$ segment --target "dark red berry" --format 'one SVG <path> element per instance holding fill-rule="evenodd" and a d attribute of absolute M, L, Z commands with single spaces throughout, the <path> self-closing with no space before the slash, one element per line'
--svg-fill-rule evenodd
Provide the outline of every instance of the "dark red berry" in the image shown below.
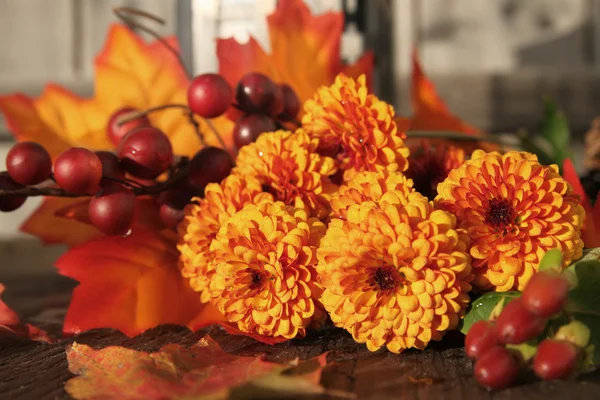
<path fill-rule="evenodd" d="M 54 166 L 54 178 L 59 186 L 68 192 L 76 194 L 90 194 L 96 192 L 102 175 L 102 164 L 98 156 L 90 150 L 83 148 L 74 147 L 67 150 L 60 154 L 56 160 Z"/>
<path fill-rule="evenodd" d="M 124 169 L 118 157 L 114 153 L 107 151 L 97 151 L 96 154 L 99 158 L 102 164 L 102 176 L 107 177 L 111 177 L 121 179 L 123 179 L 125 175 Z"/>
<path fill-rule="evenodd" d="M 238 149 L 246 145 L 255 141 L 261 133 L 268 132 L 276 130 L 276 126 L 274 120 L 267 116 L 260 114 L 246 114 L 239 119 L 236 124 L 233 131 L 233 136 L 235 145 Z"/>
<path fill-rule="evenodd" d="M 50 156 L 46 149 L 39 144 L 34 142 L 21 142 L 14 145 L 10 150 L 6 158 L 6 165 L 8 173 L 14 181 L 23 185 L 34 185 L 42 182 L 50 178 L 52 171 L 52 161 Z"/>
<path fill-rule="evenodd" d="M 154 179 L 162 173 L 166 171 L 173 161 L 173 150 L 169 138 L 159 129 L 152 127 L 142 127 L 131 132 L 123 139 L 119 145 L 117 153 L 121 160 L 126 171 L 137 177 L 144 179 Z"/>
<path fill-rule="evenodd" d="M 175 208 L 167 204 L 161 204 L 159 210 L 159 216 L 161 220 L 166 227 L 170 229 L 176 229 L 178 224 L 183 219 L 184 215 L 184 210 Z"/>
<path fill-rule="evenodd" d="M 569 290 L 569 283 L 565 278 L 558 274 L 541 271 L 535 274 L 530 280 L 524 289 L 522 297 L 524 306 L 531 312 L 542 317 L 549 317 L 560 312 L 566 303 Z"/>
<path fill-rule="evenodd" d="M 223 149 L 215 147 L 205 147 L 198 152 L 192 159 L 189 166 L 189 183 L 199 190 L 203 190 L 208 183 L 219 182 L 229 175 L 234 165 L 230 155 Z"/>
<path fill-rule="evenodd" d="M 526 342 L 540 335 L 544 330 L 546 325 L 547 319 L 535 315 L 525 308 L 523 302 L 522 298 L 517 298 L 508 303 L 501 312 L 496 322 L 496 331 L 501 341 L 508 344 L 518 344 Z"/>
<path fill-rule="evenodd" d="M 238 83 L 236 90 L 236 99 L 237 103 L 243 110 L 248 112 L 267 113 L 271 104 L 275 101 L 277 86 L 272 80 L 265 75 L 254 71 L 243 76 Z"/>
<path fill-rule="evenodd" d="M 477 381 L 483 386 L 490 389 L 501 389 L 509 386 L 514 383 L 518 375 L 519 369 L 519 364 L 511 352 L 503 347 L 497 346 L 489 349 L 482 354 L 475 364 L 474 369 L 474 374 Z"/>
<path fill-rule="evenodd" d="M 195 189 L 190 185 L 185 184 L 161 193 L 158 198 L 158 203 L 160 204 L 159 215 L 166 227 L 173 229 L 175 229 L 178 224 L 184 216 L 184 207 L 191 202 L 192 197 L 199 195 L 201 192 Z"/>
<path fill-rule="evenodd" d="M 493 322 L 481 320 L 474 323 L 469 330 L 465 339 L 465 350 L 468 357 L 474 360 L 478 359 L 482 354 L 492 347 L 500 345 L 500 341 L 496 333 L 495 325 Z"/>
<path fill-rule="evenodd" d="M 118 146 L 121 140 L 131 131 L 137 128 L 145 126 L 150 126 L 150 122 L 146 115 L 136 118 L 119 126 L 119 122 L 135 115 L 141 111 L 131 107 L 126 107 L 118 110 L 111 115 L 107 125 L 107 133 L 113 145 Z"/>
<path fill-rule="evenodd" d="M 124 235 L 129 232 L 134 219 L 135 203 L 136 202 L 135 195 L 131 189 L 112 181 L 103 181 L 101 189 L 90 201 L 88 210 L 90 221 L 103 233 L 109 235 Z"/>
<path fill-rule="evenodd" d="M 188 89 L 188 105 L 193 112 L 205 118 L 213 118 L 225 113 L 232 103 L 233 92 L 230 86 L 224 78 L 220 75 L 212 73 L 208 73 L 197 76 L 193 79 Z"/>
<path fill-rule="evenodd" d="M 26 200 L 26 196 L 16 196 L 0 195 L 0 211 L 4 212 L 8 212 L 13 211 L 21 207 Z M 23 186 L 14 181 L 8 174 L 7 172 L 0 172 L 0 190 L 15 190 L 23 188 Z"/>
<path fill-rule="evenodd" d="M 564 379 L 572 375 L 577 364 L 579 353 L 578 348 L 569 342 L 551 339 L 544 339 L 539 345 L 533 361 L 533 370 L 538 377 L 545 380 Z"/>
<path fill-rule="evenodd" d="M 298 97 L 294 90 L 290 86 L 286 84 L 279 85 L 283 95 L 283 112 L 279 115 L 279 119 L 285 121 L 295 119 L 300 110 L 301 105 Z"/>
<path fill-rule="evenodd" d="M 279 85 L 275 85 L 274 94 L 273 99 L 269 106 L 267 110 L 268 115 L 272 116 L 274 118 L 278 117 L 283 112 L 284 108 L 284 97 L 282 89 Z"/>

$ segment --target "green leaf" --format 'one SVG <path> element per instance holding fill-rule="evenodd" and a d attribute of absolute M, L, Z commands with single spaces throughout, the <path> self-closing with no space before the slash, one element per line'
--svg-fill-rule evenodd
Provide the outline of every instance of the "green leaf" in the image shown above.
<path fill-rule="evenodd" d="M 569 300 L 565 308 L 566 312 L 575 319 L 585 324 L 591 331 L 590 344 L 594 346 L 594 352 L 593 359 L 596 364 L 600 364 L 600 261 L 596 260 L 582 260 L 573 265 L 579 282 L 577 287 L 569 292 Z"/>
<path fill-rule="evenodd" d="M 520 145 L 523 150 L 537 155 L 539 162 L 543 165 L 549 165 L 554 163 L 553 158 L 543 149 L 537 144 L 535 142 L 528 133 L 524 132 L 518 134 Z M 545 142 L 545 139 L 540 139 Z"/>
<path fill-rule="evenodd" d="M 559 111 L 554 101 L 550 99 L 546 99 L 544 102 L 545 113 L 544 111 L 544 119 L 541 126 L 540 134 L 550 145 L 552 149 L 552 161 L 560 166 L 562 166 L 565 159 L 571 157 L 570 144 L 570 132 L 566 118 L 561 111 Z"/>
<path fill-rule="evenodd" d="M 562 253 L 559 249 L 552 249 L 545 253 L 539 265 L 539 271 L 549 270 L 553 270 L 560 271 L 563 262 Z"/>
<path fill-rule="evenodd" d="M 461 333 L 466 334 L 472 325 L 479 320 L 488 320 L 492 312 L 498 303 L 503 300 L 505 301 L 504 306 L 510 301 L 520 296 L 522 293 L 514 291 L 515 292 L 489 292 L 474 300 L 471 304 L 471 306 L 462 323 Z"/>

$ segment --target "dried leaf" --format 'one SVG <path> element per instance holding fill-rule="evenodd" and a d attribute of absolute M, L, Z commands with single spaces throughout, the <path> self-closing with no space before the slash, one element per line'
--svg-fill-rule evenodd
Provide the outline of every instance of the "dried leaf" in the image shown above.
<path fill-rule="evenodd" d="M 241 76 L 249 72 L 262 72 L 278 83 L 287 83 L 294 89 L 302 102 L 310 98 L 320 86 L 331 84 L 338 73 L 343 72 L 354 78 L 366 73 L 368 83 L 371 81 L 373 65 L 373 53 L 366 53 L 355 65 L 345 67 L 340 57 L 340 45 L 344 22 L 343 14 L 331 12 L 316 16 L 311 15 L 309 10 L 302 0 L 283 0 L 278 3 L 275 12 L 267 17 L 269 32 L 271 53 L 267 54 L 252 36 L 246 44 L 240 44 L 233 39 L 217 39 L 217 54 L 219 61 L 219 71 L 234 88 Z"/>
<path fill-rule="evenodd" d="M 30 324 L 22 324 L 17 314 L 0 299 L 0 332 L 8 332 L 15 335 L 27 337 L 35 341 L 41 341 L 49 343 L 53 341 L 46 332 Z M 5 289 L 5 286 L 0 283 L 0 296 Z"/>
<path fill-rule="evenodd" d="M 301 395 L 325 393 L 325 389 L 319 385 L 321 371 L 325 364 L 325 355 L 298 365 L 297 361 L 283 365 L 265 361 L 264 357 L 242 357 L 224 352 L 212 338 L 206 338 L 189 348 L 184 348 L 178 345 L 170 344 L 151 354 L 119 347 L 109 347 L 99 350 L 75 343 L 66 351 L 70 371 L 79 376 L 73 378 L 66 383 L 65 388 L 70 395 L 77 399 L 122 398 L 133 399 L 174 399 L 193 398 L 197 400 L 206 399 L 296 397 Z M 294 374 L 297 367 L 299 372 Z"/>

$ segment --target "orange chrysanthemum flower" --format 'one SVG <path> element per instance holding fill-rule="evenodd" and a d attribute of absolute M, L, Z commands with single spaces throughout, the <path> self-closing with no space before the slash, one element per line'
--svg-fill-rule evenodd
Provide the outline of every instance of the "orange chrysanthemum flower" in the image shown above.
<path fill-rule="evenodd" d="M 345 184 L 340 186 L 338 190 L 332 197 L 331 202 L 332 212 L 331 214 L 332 218 L 346 218 L 348 208 L 355 204 L 360 204 L 366 201 L 384 202 L 399 203 L 398 196 L 405 196 L 414 191 L 412 180 L 408 179 L 402 173 L 396 172 L 380 171 L 378 172 L 362 172 L 358 173 Z M 399 190 L 400 194 L 396 193 Z"/>
<path fill-rule="evenodd" d="M 325 225 L 317 218 L 310 218 L 306 210 L 276 202 L 266 200 L 256 204 L 250 204 L 230 218 L 221 228 L 210 246 L 215 257 L 211 263 L 216 271 L 211 283 L 212 301 L 230 321 L 236 323 L 241 331 L 275 337 L 292 338 L 305 335 L 305 330 L 313 320 L 324 315 L 319 309 L 318 298 L 322 289 L 317 282 L 315 268 L 317 246 L 326 229 Z"/>
<path fill-rule="evenodd" d="M 349 331 L 357 342 L 366 343 L 369 350 L 374 351 L 384 346 L 395 354 L 412 347 L 422 349 L 432 340 L 440 340 L 446 330 L 455 329 L 469 302 L 471 274 L 470 258 L 467 253 L 468 238 L 455 229 L 455 217 L 445 211 L 433 209 L 433 205 L 419 193 L 413 192 L 406 195 L 398 194 L 398 204 L 368 202 L 352 205 L 348 210 L 346 220 L 336 219 L 331 221 L 318 253 L 319 262 L 317 269 L 324 292 L 320 298 L 335 325 Z"/>
<path fill-rule="evenodd" d="M 189 204 L 185 210 L 185 215 L 178 227 L 179 241 L 177 246 L 180 253 L 180 266 L 183 277 L 188 278 L 191 286 L 195 291 L 200 292 L 201 302 L 208 302 L 210 298 L 208 291 L 209 284 L 215 272 L 209 264 L 212 256 L 209 250 L 211 242 L 215 237 L 219 229 L 233 214 L 242 209 L 245 204 L 273 197 L 269 194 L 263 192 L 259 181 L 251 177 L 241 178 L 230 174 L 221 184 L 213 183 L 207 185 L 205 189 L 205 197 L 201 199 L 194 199 L 195 203 Z"/>
<path fill-rule="evenodd" d="M 476 149 L 471 159 L 455 170 L 451 171 L 447 179 L 438 186 L 437 206 L 456 214 L 459 226 L 467 232 L 472 244 L 470 252 L 476 277 L 474 285 L 482 290 L 506 291 L 515 289 L 522 290 L 536 270 L 543 255 L 550 249 L 557 248 L 563 252 L 565 266 L 582 255 L 583 243 L 580 236 L 584 217 L 584 211 L 570 185 L 559 175 L 557 166 L 541 166 L 534 154 L 513 151 L 502 155 L 496 152 L 488 153 Z"/>
<path fill-rule="evenodd" d="M 261 182 L 265 189 L 274 195 L 275 199 L 298 208 L 306 208 L 311 215 L 323 219 L 329 215 L 330 209 L 329 202 L 331 193 L 336 190 L 337 186 L 331 183 L 328 177 L 336 172 L 335 162 L 332 158 L 318 155 L 316 151 L 318 144 L 318 140 L 312 139 L 302 130 L 292 132 L 280 130 L 261 134 L 255 143 L 242 147 L 239 152 L 233 172 L 243 177 L 252 176 L 256 178 Z"/>
<path fill-rule="evenodd" d="M 432 147 L 428 140 L 422 140 L 420 146 L 416 148 L 411 148 L 411 153 L 409 159 L 409 166 L 405 174 L 414 181 L 415 190 L 432 200 L 436 197 L 438 184 L 445 180 L 450 171 L 459 167 L 465 161 L 465 151 L 461 148 L 456 147 L 448 144 L 439 143 Z"/>
<path fill-rule="evenodd" d="M 405 171 L 409 165 L 407 159 L 409 152 L 403 141 L 406 137 L 405 132 L 399 132 L 394 117 L 394 110 L 392 106 L 380 100 L 372 94 L 368 94 L 364 75 L 355 80 L 340 73 L 332 86 L 320 88 L 312 98 L 304 104 L 305 114 L 302 119 L 303 126 L 310 135 L 320 139 L 319 151 L 337 152 L 340 167 L 344 172 L 343 180 L 348 181 L 359 171 Z"/>

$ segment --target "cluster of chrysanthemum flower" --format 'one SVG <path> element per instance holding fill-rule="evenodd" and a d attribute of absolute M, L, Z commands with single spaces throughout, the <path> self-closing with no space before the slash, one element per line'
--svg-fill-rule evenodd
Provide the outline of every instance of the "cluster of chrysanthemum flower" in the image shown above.
<path fill-rule="evenodd" d="M 451 147 L 423 148 L 409 156 L 405 133 L 398 131 L 393 108 L 367 91 L 364 77 L 354 80 L 341 74 L 331 87 L 322 87 L 304 106 L 302 126 L 295 131 L 277 131 L 262 134 L 257 141 L 240 149 L 232 174 L 219 184 L 207 185 L 205 197 L 188 206 L 184 220 L 179 226 L 182 273 L 204 302 L 211 302 L 243 332 L 289 339 L 305 335 L 307 329 L 331 319 L 332 323 L 349 331 L 356 340 L 374 351 L 384 346 L 396 353 L 408 348 L 424 348 L 432 340 L 439 340 L 446 331 L 456 328 L 469 302 L 469 291 L 520 290 L 528 282 L 547 249 L 561 248 L 565 265 L 581 256 L 583 244 L 580 235 L 584 214 L 578 198 L 553 166 L 541 166 L 534 155 L 520 152 L 486 153 L 478 149 L 468 158 L 462 150 Z"/>

